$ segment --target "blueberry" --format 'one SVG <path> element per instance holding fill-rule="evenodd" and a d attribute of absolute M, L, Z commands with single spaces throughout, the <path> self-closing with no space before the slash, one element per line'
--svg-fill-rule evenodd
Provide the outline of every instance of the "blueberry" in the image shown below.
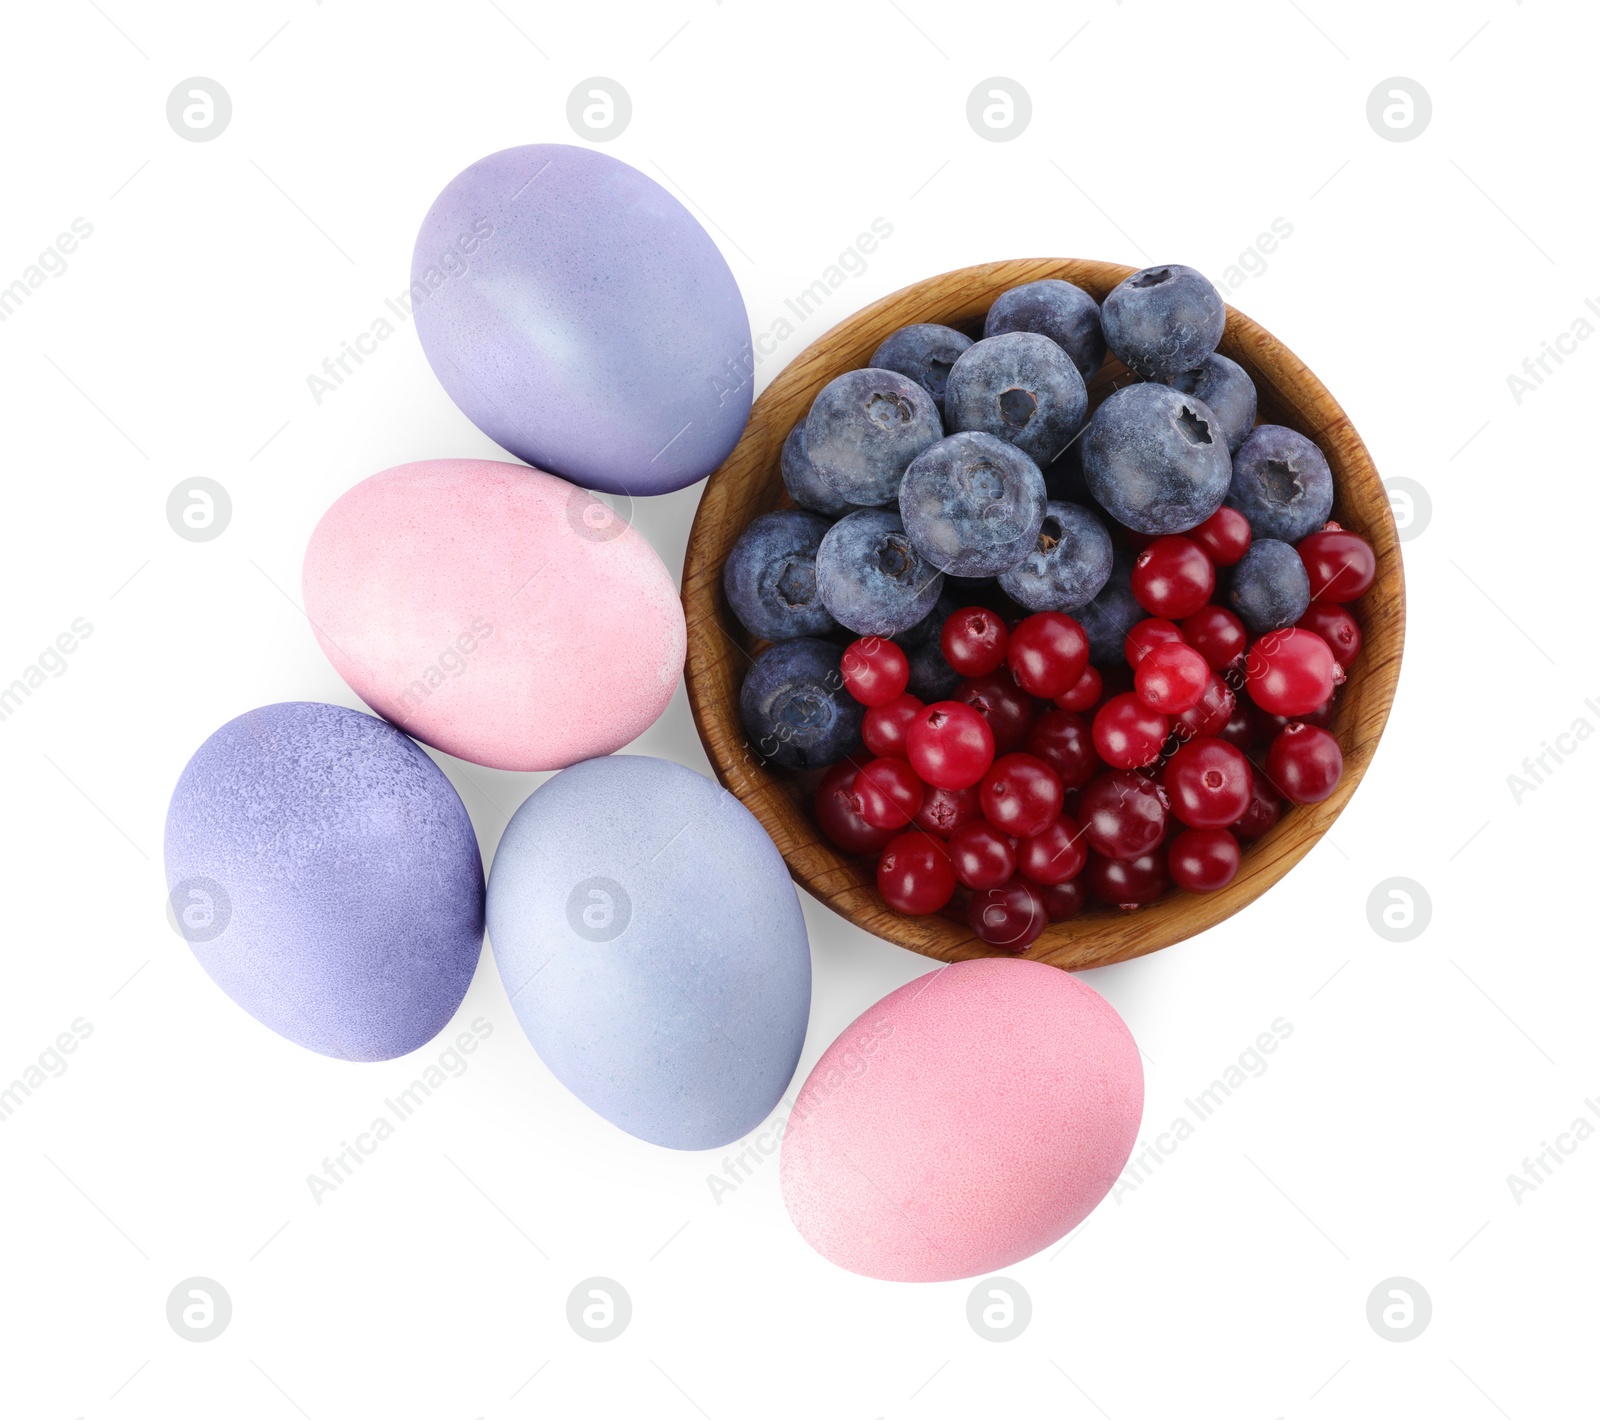
<path fill-rule="evenodd" d="M 807 455 L 805 441 L 805 421 L 801 420 L 793 428 L 783 444 L 780 459 L 780 471 L 785 487 L 793 501 L 802 508 L 835 518 L 852 510 L 857 506 L 836 495 L 823 479 Z"/>
<path fill-rule="evenodd" d="M 1087 390 L 1076 365 L 1061 347 L 1046 336 L 1025 330 L 981 339 L 957 360 L 947 384 L 945 407 L 947 426 L 953 431 L 984 431 L 1015 445 L 1042 466 L 1050 462 L 1081 429 L 1087 409 Z"/>
<path fill-rule="evenodd" d="M 1068 611 L 1082 626 L 1089 637 L 1091 662 L 1097 665 L 1121 665 L 1125 663 L 1125 638 L 1131 627 L 1147 615 L 1134 596 L 1130 585 L 1135 555 L 1127 550 L 1119 550 L 1114 554 L 1111 573 L 1102 589 L 1088 604 Z"/>
<path fill-rule="evenodd" d="M 906 532 L 919 555 L 939 570 L 965 577 L 990 577 L 1019 562 L 1036 540 L 1047 502 L 1044 479 L 1033 459 L 1010 444 L 983 432 L 962 432 L 942 440 L 918 456 L 907 469 L 900 488 L 899 505 Z"/>
<path fill-rule="evenodd" d="M 1108 347 L 1129 369 L 1149 379 L 1163 379 L 1195 368 L 1216 349 L 1225 328 L 1225 305 L 1212 283 L 1201 272 L 1181 264 L 1149 267 L 1128 277 L 1110 292 L 1101 308 L 1101 324 Z"/>
<path fill-rule="evenodd" d="M 1216 416 L 1201 401 L 1158 383 L 1128 385 L 1112 394 L 1098 407 L 1081 441 L 1084 474 L 1093 498 L 1123 525 L 1150 536 L 1187 531 L 1214 513 L 1228 492 L 1232 465 Z"/>
<path fill-rule="evenodd" d="M 935 324 L 912 324 L 894 332 L 881 343 L 868 362 L 871 367 L 898 372 L 922 386 L 942 412 L 947 381 L 951 368 L 962 353 L 974 343 L 969 337 L 948 326 Z"/>
<path fill-rule="evenodd" d="M 815 398 L 805 422 L 805 447 L 815 470 L 835 495 L 863 508 L 894 503 L 903 471 L 912 459 L 944 435 L 940 414 L 931 397 L 919 384 L 892 370 L 868 369 L 851 370 L 829 382 Z"/>
<path fill-rule="evenodd" d="M 1086 385 L 1091 382 L 1103 362 L 1106 344 L 1101 328 L 1099 306 L 1087 292 L 1069 282 L 1049 278 L 1009 289 L 996 299 L 985 318 L 984 337 L 1022 331 L 1039 333 L 1058 343 L 1073 361 Z"/>
<path fill-rule="evenodd" d="M 753 636 L 772 641 L 824 636 L 836 629 L 836 622 L 823 603 L 817 589 L 816 553 L 831 524 L 819 514 L 788 508 L 757 516 L 738 538 L 724 565 L 724 588 L 731 609 Z"/>
<path fill-rule="evenodd" d="M 1242 559 L 1233 567 L 1228 590 L 1228 602 L 1250 630 L 1259 634 L 1293 625 L 1304 615 L 1310 603 L 1309 577 L 1300 556 L 1290 544 L 1276 539 L 1264 538 L 1254 540 Z"/>
<path fill-rule="evenodd" d="M 762 655 L 747 672 L 740 694 L 741 718 L 752 749 L 763 761 L 791 770 L 821 767 L 836 762 L 855 748 L 865 710 L 846 691 L 841 671 L 842 648 L 813 638 L 778 643 Z"/>
<path fill-rule="evenodd" d="M 1174 389 L 1198 399 L 1212 411 L 1221 426 L 1230 454 L 1235 454 L 1254 426 L 1257 413 L 1257 394 L 1254 384 L 1242 367 L 1227 357 L 1213 353 L 1194 369 L 1167 378 L 1164 382 Z"/>
<path fill-rule="evenodd" d="M 1018 604 L 1032 611 L 1048 610 L 1065 611 L 1091 601 L 1105 585 L 1112 571 L 1113 551 L 1109 533 L 1091 511 L 1071 502 L 1051 501 L 1048 506 L 1033 550 L 1019 563 L 998 576 L 999 587 Z"/>
<path fill-rule="evenodd" d="M 921 700 L 926 704 L 952 698 L 959 687 L 962 677 L 944 658 L 939 639 L 935 638 L 908 651 L 909 673 L 907 692 Z"/>
<path fill-rule="evenodd" d="M 1292 545 L 1319 528 L 1330 516 L 1333 498 L 1333 479 L 1325 458 L 1316 445 L 1292 429 L 1275 425 L 1260 425 L 1247 438 L 1234 459 L 1232 478 L 1227 503 L 1245 514 L 1255 538 L 1275 539 Z"/>
<path fill-rule="evenodd" d="M 935 607 L 942 589 L 942 574 L 916 554 L 898 513 L 874 508 L 853 512 L 834 524 L 823 538 L 816 559 L 818 586 L 825 606 L 838 622 L 859 635 L 891 636 L 917 624 Z"/>

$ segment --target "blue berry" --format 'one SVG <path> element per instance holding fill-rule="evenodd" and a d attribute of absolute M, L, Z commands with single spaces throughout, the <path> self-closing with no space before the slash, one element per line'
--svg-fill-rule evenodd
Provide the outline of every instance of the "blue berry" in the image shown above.
<path fill-rule="evenodd" d="M 780 470 L 783 482 L 789 495 L 798 506 L 832 518 L 854 510 L 855 506 L 833 492 L 807 456 L 805 442 L 805 421 L 801 420 L 793 428 L 783 444 L 780 457 Z"/>
<path fill-rule="evenodd" d="M 906 692 L 928 704 L 954 697 L 962 679 L 960 673 L 950 666 L 943 654 L 939 639 L 935 638 L 908 651 L 909 675 Z"/>
<path fill-rule="evenodd" d="M 1039 333 L 1057 342 L 1073 361 L 1086 385 L 1091 382 L 1102 364 L 1107 344 L 1101 330 L 1099 306 L 1087 292 L 1068 282 L 1049 278 L 1015 287 L 1001 294 L 991 306 L 984 324 L 985 338 L 1018 331 Z"/>
<path fill-rule="evenodd" d="M 1151 536 L 1187 531 L 1213 514 L 1227 495 L 1231 473 L 1230 457 L 1217 419 L 1202 402 L 1159 383 L 1132 384 L 1114 392 L 1098 407 L 1081 441 L 1083 468 L 1090 493 L 1114 518 L 1131 529 Z"/>
<path fill-rule="evenodd" d="M 1049 463 L 1081 429 L 1087 409 L 1087 393 L 1082 376 L 1063 348 L 1047 337 L 1027 330 L 980 339 L 956 361 L 947 384 L 945 404 L 946 422 L 951 431 L 982 431 L 1012 443 L 1042 467 Z"/>
<path fill-rule="evenodd" d="M 912 324 L 894 332 L 881 343 L 868 362 L 871 367 L 894 371 L 910 378 L 925 389 L 942 413 L 947 380 L 951 369 L 960 355 L 974 343 L 971 338 L 948 326 L 935 324 Z"/>
<path fill-rule="evenodd" d="M 1283 426 L 1263 424 L 1254 429 L 1235 456 L 1227 503 L 1245 515 L 1256 539 L 1273 539 L 1293 544 L 1320 528 L 1330 515 L 1333 499 L 1333 479 L 1325 458 L 1316 445 L 1296 431 Z"/>
<path fill-rule="evenodd" d="M 1031 458 L 1010 444 L 983 432 L 962 432 L 942 440 L 915 458 L 907 470 L 900 487 L 899 506 L 905 529 L 919 555 L 940 570 L 964 577 L 990 577 L 1024 558 L 1037 537 L 1047 501 L 1043 476 Z"/>
<path fill-rule="evenodd" d="M 1082 626 L 1089 637 L 1091 662 L 1098 666 L 1125 664 L 1125 638 L 1131 627 L 1147 615 L 1134 596 L 1131 585 L 1134 554 L 1126 550 L 1117 550 L 1114 555 L 1111 573 L 1102 589 L 1088 604 L 1069 611 Z"/>
<path fill-rule="evenodd" d="M 821 637 L 835 630 L 837 624 L 817 593 L 816 553 L 831 524 L 818 514 L 788 508 L 759 516 L 746 527 L 729 554 L 724 567 L 724 588 L 731 609 L 752 635 L 774 642 L 803 637 Z"/>
<path fill-rule="evenodd" d="M 1225 305 L 1212 283 L 1201 272 L 1181 264 L 1149 267 L 1129 276 L 1109 293 L 1101 309 L 1101 324 L 1108 347 L 1129 369 L 1149 379 L 1163 379 L 1195 368 L 1216 349 L 1225 328 Z"/>
<path fill-rule="evenodd" d="M 1289 543 L 1273 539 L 1254 539 L 1242 559 L 1233 567 L 1228 590 L 1228 602 L 1250 630 L 1259 634 L 1293 625 L 1306 613 L 1311 599 L 1308 573 L 1298 553 Z"/>
<path fill-rule="evenodd" d="M 915 552 L 898 513 L 871 507 L 848 515 L 833 525 L 823 538 L 816 559 L 818 586 L 824 605 L 839 623 L 860 635 L 891 636 L 916 624 L 932 610 L 942 590 L 942 575 Z"/>
<path fill-rule="evenodd" d="M 1223 431 L 1230 454 L 1236 453 L 1253 428 L 1257 413 L 1257 392 L 1249 376 L 1242 367 L 1227 357 L 1213 353 L 1194 369 L 1168 378 L 1163 382 L 1178 391 L 1197 398 L 1213 412 Z"/>
<path fill-rule="evenodd" d="M 870 368 L 849 371 L 829 382 L 817 395 L 805 420 L 805 448 L 815 469 L 835 495 L 863 508 L 893 504 L 905 469 L 912 459 L 943 436 L 941 416 L 931 397 L 919 384 L 894 371 Z"/>
<path fill-rule="evenodd" d="M 775 644 L 747 672 L 740 694 L 741 719 L 752 750 L 765 762 L 790 770 L 822 767 L 838 761 L 855 748 L 865 708 L 847 693 L 841 671 L 842 649 L 823 640 L 799 639 Z"/>
<path fill-rule="evenodd" d="M 1050 501 L 1034 547 L 1021 562 L 998 575 L 999 586 L 1014 601 L 1032 611 L 1066 611 L 1085 605 L 1101 592 L 1112 572 L 1113 551 L 1109 533 L 1091 511 L 1072 502 Z"/>

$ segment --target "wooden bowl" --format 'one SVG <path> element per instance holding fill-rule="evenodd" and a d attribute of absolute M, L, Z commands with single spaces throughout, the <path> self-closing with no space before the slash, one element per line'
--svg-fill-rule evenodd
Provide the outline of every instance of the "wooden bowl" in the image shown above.
<path fill-rule="evenodd" d="M 799 885 L 856 925 L 888 941 L 944 961 L 1010 953 L 986 945 L 970 930 L 960 897 L 940 914 L 909 918 L 889 908 L 876 891 L 874 861 L 841 855 L 822 836 L 811 807 L 819 775 L 769 770 L 749 745 L 737 710 L 741 680 L 759 648 L 726 605 L 722 584 L 723 562 L 743 529 L 759 514 L 791 505 L 778 472 L 781 444 L 823 386 L 841 373 L 864 365 L 890 332 L 918 321 L 954 325 L 977 337 L 989 304 L 1007 288 L 1048 277 L 1068 280 L 1100 299 L 1136 268 L 1087 260 L 1021 259 L 968 267 L 925 280 L 877 301 L 822 336 L 781 372 L 756 403 L 741 442 L 706 485 L 688 541 L 681 589 L 688 627 L 687 688 L 696 725 L 717 777 L 767 828 Z M 1228 888 L 1202 896 L 1172 889 L 1158 901 L 1132 912 L 1098 908 L 1048 928 L 1025 955 L 1068 970 L 1110 964 L 1169 946 L 1222 921 L 1264 893 L 1304 856 L 1347 804 L 1373 756 L 1391 706 L 1400 667 L 1404 629 L 1404 585 L 1396 528 L 1385 490 L 1365 446 L 1336 401 L 1303 362 L 1251 319 L 1230 308 L 1220 351 L 1243 366 L 1257 385 L 1260 421 L 1290 426 L 1315 441 L 1328 459 L 1336 484 L 1333 518 L 1370 539 L 1378 559 L 1375 584 L 1353 609 L 1362 625 L 1365 644 L 1336 703 L 1333 728 L 1344 753 L 1345 772 L 1335 792 L 1318 806 L 1292 807 L 1268 834 L 1245 848 L 1240 872 Z M 1132 376 L 1110 356 L 1090 387 L 1091 407 Z"/>

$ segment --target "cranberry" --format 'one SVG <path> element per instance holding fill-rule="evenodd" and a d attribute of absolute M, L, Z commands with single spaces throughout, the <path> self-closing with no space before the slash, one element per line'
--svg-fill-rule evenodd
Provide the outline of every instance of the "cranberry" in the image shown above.
<path fill-rule="evenodd" d="M 1164 853 L 1158 850 L 1130 859 L 1111 859 L 1092 852 L 1084 873 L 1089 889 L 1097 899 L 1128 911 L 1154 901 L 1166 888 L 1169 882 Z"/>
<path fill-rule="evenodd" d="M 992 732 L 996 754 L 1004 754 L 1022 747 L 1037 714 L 1034 699 L 1021 689 L 1009 671 L 1002 669 L 984 677 L 964 681 L 956 693 L 956 699 L 970 706 L 986 719 Z"/>
<path fill-rule="evenodd" d="M 864 765 L 857 774 L 852 791 L 862 818 L 874 828 L 897 830 L 906 828 L 921 808 L 925 791 L 924 785 L 906 760 L 894 758 L 877 758 Z"/>
<path fill-rule="evenodd" d="M 1168 869 L 1175 884 L 1188 891 L 1199 893 L 1215 891 L 1228 885 L 1236 875 L 1241 862 L 1241 851 L 1237 840 L 1224 828 L 1187 828 L 1174 838 L 1167 851 Z"/>
<path fill-rule="evenodd" d="M 1167 643 L 1181 643 L 1183 639 L 1182 633 L 1174 623 L 1166 619 L 1151 617 L 1135 623 L 1125 637 L 1124 651 L 1127 664 L 1136 669 L 1143 657 L 1158 646 Z"/>
<path fill-rule="evenodd" d="M 1115 771 L 1099 776 L 1083 789 L 1079 797 L 1078 816 L 1088 847 L 1108 858 L 1135 858 L 1160 844 L 1167 822 L 1167 801 L 1164 791 L 1154 782 L 1130 771 Z"/>
<path fill-rule="evenodd" d="M 1052 923 L 1067 920 L 1081 912 L 1087 904 L 1088 898 L 1087 888 L 1080 877 L 1066 882 L 1042 886 L 1040 890 L 1045 904 L 1048 917 Z"/>
<path fill-rule="evenodd" d="M 1086 783 L 1101 765 L 1093 746 L 1090 723 L 1080 715 L 1061 709 L 1052 709 L 1045 712 L 1035 724 L 1027 739 L 1027 751 L 1043 760 L 1055 770 L 1065 789 L 1075 789 Z"/>
<path fill-rule="evenodd" d="M 1282 810 L 1281 801 L 1273 794 L 1265 775 L 1257 772 L 1252 767 L 1251 780 L 1251 801 L 1243 816 L 1232 826 L 1232 832 L 1240 839 L 1252 841 L 1262 836 L 1279 821 Z"/>
<path fill-rule="evenodd" d="M 1222 506 L 1204 522 L 1189 530 L 1187 536 L 1200 546 L 1216 566 L 1232 566 L 1242 559 L 1251 544 L 1252 532 L 1245 515 L 1232 507 Z"/>
<path fill-rule="evenodd" d="M 1123 693 L 1107 701 L 1096 714 L 1092 730 L 1094 745 L 1102 760 L 1113 767 L 1129 769 L 1151 763 L 1158 757 L 1169 729 L 1167 716 L 1146 707 L 1134 693 Z"/>
<path fill-rule="evenodd" d="M 1183 639 L 1202 655 L 1212 670 L 1222 672 L 1248 648 L 1248 634 L 1240 618 L 1226 607 L 1214 604 L 1206 606 L 1184 619 L 1180 628 Z"/>
<path fill-rule="evenodd" d="M 1215 587 L 1215 570 L 1211 559 L 1197 543 L 1184 536 L 1169 535 L 1159 537 L 1138 555 L 1131 574 L 1132 592 L 1139 605 L 1154 616 L 1177 620 L 1194 613 L 1208 602 Z"/>
<path fill-rule="evenodd" d="M 1237 702 L 1233 692 L 1220 677 L 1213 675 L 1197 703 L 1174 718 L 1173 731 L 1185 741 L 1210 736 L 1221 736 L 1236 712 Z"/>
<path fill-rule="evenodd" d="M 1018 684 L 1026 693 L 1048 699 L 1064 694 L 1076 684 L 1088 663 L 1090 643 L 1081 625 L 1063 612 L 1043 611 L 1026 617 L 1011 633 L 1006 656 Z"/>
<path fill-rule="evenodd" d="M 1016 837 L 1025 837 L 1041 832 L 1055 820 L 1062 810 L 1063 786 L 1057 774 L 1042 760 L 1030 754 L 1014 753 L 997 759 L 979 787 L 980 804 L 985 817 L 995 826 Z"/>
<path fill-rule="evenodd" d="M 948 845 L 950 860 L 958 881 L 968 888 L 980 890 L 1001 886 L 1015 874 L 1018 860 L 1017 850 L 1009 836 L 982 819 L 968 823 L 951 836 Z"/>
<path fill-rule="evenodd" d="M 1328 700 L 1336 685 L 1343 682 L 1344 674 L 1326 641 L 1314 632 L 1295 627 L 1267 633 L 1252 646 L 1247 657 L 1247 687 L 1254 703 L 1271 713 L 1293 716 L 1308 714 Z"/>
<path fill-rule="evenodd" d="M 1099 671 L 1092 665 L 1086 667 L 1078 682 L 1064 694 L 1055 698 L 1055 705 L 1064 710 L 1080 712 L 1091 710 L 1099 703 L 1103 686 L 1103 679 Z"/>
<path fill-rule="evenodd" d="M 1325 528 L 1302 539 L 1297 548 L 1308 575 L 1312 599 L 1344 604 L 1356 600 L 1371 587 L 1376 571 L 1376 558 L 1370 543 L 1358 534 L 1341 529 L 1337 523 L 1328 523 Z"/>
<path fill-rule="evenodd" d="M 978 817 L 980 813 L 976 788 L 970 786 L 959 790 L 929 787 L 925 794 L 922 807 L 913 820 L 914 827 L 947 839 L 959 828 Z"/>
<path fill-rule="evenodd" d="M 1134 676 L 1136 696 L 1146 707 L 1173 716 L 1189 709 L 1198 702 L 1213 677 L 1210 668 L 1199 652 L 1181 643 L 1168 643 L 1156 647 L 1141 659 Z"/>
<path fill-rule="evenodd" d="M 1331 728 L 1335 700 L 1331 699 L 1310 712 L 1297 716 L 1289 716 L 1273 714 L 1257 707 L 1254 712 L 1255 733 L 1257 741 L 1269 744 L 1288 724 L 1298 721 L 1325 729 Z"/>
<path fill-rule="evenodd" d="M 1303 805 L 1321 802 L 1332 793 L 1342 776 L 1343 764 L 1342 754 L 1336 739 L 1326 730 L 1300 722 L 1293 722 L 1286 727 L 1271 744 L 1266 757 L 1266 773 L 1276 788 L 1292 802 Z"/>
<path fill-rule="evenodd" d="M 996 612 L 982 606 L 973 606 L 955 612 L 945 620 L 940 635 L 940 646 L 948 664 L 962 676 L 973 677 L 986 675 L 998 669 L 1005 662 L 1009 633 L 1004 621 Z"/>
<path fill-rule="evenodd" d="M 879 829 L 867 823 L 852 792 L 854 781 L 858 772 L 855 765 L 845 759 L 830 767 L 824 774 L 818 787 L 815 805 L 818 822 L 826 838 L 844 852 L 855 854 L 877 853 L 893 836 L 892 830 Z"/>
<path fill-rule="evenodd" d="M 897 911 L 911 915 L 924 915 L 938 911 L 949 902 L 956 888 L 956 879 L 945 844 L 941 840 L 911 831 L 893 838 L 885 848 L 877 867 L 877 886 L 887 904 Z"/>
<path fill-rule="evenodd" d="M 1042 832 L 1019 840 L 1016 852 L 1017 869 L 1022 876 L 1042 886 L 1070 880 L 1078 875 L 1085 863 L 1087 854 L 1082 831 L 1074 819 L 1063 814 Z"/>
<path fill-rule="evenodd" d="M 869 708 L 863 717 L 862 740 L 875 756 L 904 758 L 906 754 L 906 735 L 911 723 L 924 706 L 916 696 L 903 694 L 886 704 Z"/>
<path fill-rule="evenodd" d="M 1296 624 L 1321 636 L 1326 641 L 1340 665 L 1348 669 L 1360 653 L 1363 640 L 1359 625 L 1344 607 L 1328 601 L 1313 601 L 1305 614 Z"/>
<path fill-rule="evenodd" d="M 870 635 L 854 641 L 844 650 L 841 662 L 841 673 L 845 688 L 854 699 L 868 707 L 886 704 L 905 692 L 909 676 L 909 662 L 903 650 L 890 639 Z"/>
<path fill-rule="evenodd" d="M 1251 795 L 1249 762 L 1239 749 L 1218 738 L 1202 738 L 1181 746 L 1167 763 L 1162 780 L 1173 814 L 1184 824 L 1193 828 L 1223 828 L 1237 821 L 1247 809 Z"/>
<path fill-rule="evenodd" d="M 1216 736 L 1242 750 L 1247 750 L 1254 744 L 1257 737 L 1254 716 L 1250 708 L 1235 702 L 1234 708 L 1226 724 L 1215 732 Z"/>
<path fill-rule="evenodd" d="M 994 743 L 987 720 L 970 706 L 956 701 L 941 701 L 923 708 L 913 720 L 907 733 L 907 755 L 912 767 L 925 782 L 942 788 L 961 789 L 977 783 L 989 768 L 994 756 Z"/>
<path fill-rule="evenodd" d="M 1021 878 L 1014 878 L 1005 884 L 974 894 L 969 904 L 968 919 L 973 930 L 986 944 L 1021 952 L 1026 950 L 1042 933 L 1049 920 L 1044 898 L 1038 888 Z"/>

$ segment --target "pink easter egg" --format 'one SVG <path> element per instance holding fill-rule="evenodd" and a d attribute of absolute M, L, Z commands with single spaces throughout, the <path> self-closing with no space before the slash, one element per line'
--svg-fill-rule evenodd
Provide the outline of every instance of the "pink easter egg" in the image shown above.
<path fill-rule="evenodd" d="M 344 680 L 372 709 L 424 743 L 477 764 L 521 771 L 554 770 L 620 749 L 653 723 L 666 707 L 682 671 L 687 638 L 675 582 L 648 542 L 624 519 L 587 491 L 537 469 L 495 461 L 450 459 L 410 463 L 373 475 L 344 494 L 325 513 L 308 543 L 302 574 L 306 611 L 321 647 Z"/>
<path fill-rule="evenodd" d="M 868 1009 L 824 1052 L 798 1096 L 784 1133 L 780 1170 L 783 1196 L 796 1228 L 821 1255 L 851 1271 L 887 1281 L 945 1281 L 991 1273 L 1021 1261 L 1065 1235 L 1090 1213 L 1116 1181 L 1133 1149 L 1142 1114 L 1144 1080 L 1138 1050 L 1120 1015 L 1097 993 L 1066 972 L 1036 962 L 989 957 L 953 964 L 910 982 Z"/>

